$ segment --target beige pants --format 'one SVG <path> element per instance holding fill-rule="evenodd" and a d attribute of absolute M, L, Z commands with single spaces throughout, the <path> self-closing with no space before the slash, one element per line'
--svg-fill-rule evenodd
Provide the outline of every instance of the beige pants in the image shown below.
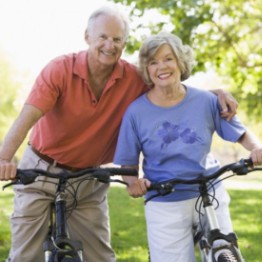
<path fill-rule="evenodd" d="M 44 261 L 43 243 L 47 235 L 50 212 L 50 203 L 54 200 L 55 192 L 55 185 L 49 182 L 55 180 L 41 177 L 38 182 L 25 186 L 19 185 L 14 188 L 15 195 L 14 202 L 14 211 L 11 217 L 12 244 L 8 260 L 14 262 L 40 262 Z M 84 250 L 84 261 L 89 262 L 112 262 L 116 261 L 114 253 L 110 245 L 110 235 L 109 218 L 107 200 L 107 192 L 108 186 L 95 181 L 86 181 L 81 183 L 77 191 L 77 206 L 72 212 L 68 220 L 68 226 L 71 239 L 82 241 Z M 21 169 L 37 168 L 57 172 L 62 171 L 58 168 L 52 167 L 33 153 L 29 146 L 28 147 L 19 165 Z M 68 204 L 72 204 L 73 200 L 72 194 L 77 188 L 78 184 L 75 183 L 70 186 L 67 196 Z"/>

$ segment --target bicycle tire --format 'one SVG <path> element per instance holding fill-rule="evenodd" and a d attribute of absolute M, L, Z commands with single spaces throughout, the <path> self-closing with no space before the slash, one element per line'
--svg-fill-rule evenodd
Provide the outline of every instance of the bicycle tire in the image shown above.
<path fill-rule="evenodd" d="M 81 257 L 76 256 L 66 257 L 57 257 L 57 255 L 55 255 L 51 257 L 49 261 L 54 262 L 81 262 L 83 261 L 79 258 Z"/>
<path fill-rule="evenodd" d="M 60 261 L 62 262 L 81 262 L 81 260 L 77 258 L 65 258 Z"/>
<path fill-rule="evenodd" d="M 222 250 L 224 251 L 220 253 L 217 259 L 217 262 L 236 262 L 240 261 L 238 259 L 230 249 L 226 249 L 228 250 Z"/>

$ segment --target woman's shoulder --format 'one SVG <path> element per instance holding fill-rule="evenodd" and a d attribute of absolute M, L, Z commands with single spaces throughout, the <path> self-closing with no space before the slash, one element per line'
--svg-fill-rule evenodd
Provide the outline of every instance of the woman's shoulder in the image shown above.
<path fill-rule="evenodd" d="M 128 107 L 126 112 L 128 112 L 132 114 L 133 113 L 138 113 L 136 112 L 140 113 L 139 112 L 141 113 L 141 108 L 143 108 L 146 103 L 146 94 L 144 94 L 142 95 L 137 98 L 132 102 L 130 104 Z"/>
<path fill-rule="evenodd" d="M 204 99 L 208 99 L 214 101 L 218 100 L 217 99 L 217 96 L 211 91 L 213 90 L 210 90 L 202 88 L 190 86 L 186 86 L 187 90 L 188 90 L 188 94 L 194 97 L 198 97 Z"/>
<path fill-rule="evenodd" d="M 134 108 L 135 108 L 139 106 L 144 105 L 146 101 L 146 94 L 147 93 L 143 94 L 135 99 L 130 105 L 129 107 Z"/>

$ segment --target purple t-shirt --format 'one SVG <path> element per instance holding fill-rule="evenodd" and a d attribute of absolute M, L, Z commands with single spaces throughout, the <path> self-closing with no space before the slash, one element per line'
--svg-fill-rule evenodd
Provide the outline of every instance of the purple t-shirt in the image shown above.
<path fill-rule="evenodd" d="M 126 112 L 122 122 L 115 156 L 114 163 L 118 165 L 138 165 L 141 152 L 143 155 L 143 167 L 144 177 L 153 182 L 158 182 L 176 178 L 190 179 L 195 178 L 201 174 L 206 175 L 211 173 L 219 168 L 219 162 L 214 158 L 210 152 L 213 134 L 215 132 L 223 139 L 228 141 L 235 142 L 245 133 L 246 129 L 236 116 L 229 122 L 220 117 L 220 109 L 217 97 L 210 92 L 190 87 L 187 87 L 187 93 L 183 101 L 176 105 L 171 107 L 163 107 L 152 104 L 148 99 L 146 94 L 140 97 L 131 104 Z M 176 201 L 188 199 L 198 196 L 198 185 L 177 185 L 174 192 L 164 197 L 155 198 L 154 201 Z M 146 197 L 156 192 L 149 191 Z"/>

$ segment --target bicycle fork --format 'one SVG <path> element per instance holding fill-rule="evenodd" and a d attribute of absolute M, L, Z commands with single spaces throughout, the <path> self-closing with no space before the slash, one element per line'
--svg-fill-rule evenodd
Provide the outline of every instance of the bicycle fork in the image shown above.
<path fill-rule="evenodd" d="M 82 243 L 79 241 L 70 240 L 67 230 L 66 221 L 66 199 L 65 194 L 63 188 L 58 186 L 55 202 L 51 208 L 50 221 L 49 231 L 47 240 L 44 243 L 43 247 L 45 255 L 45 262 L 59 261 L 66 257 L 73 257 L 78 259 L 73 261 L 83 261 L 83 252 Z"/>
<path fill-rule="evenodd" d="M 220 253 L 225 251 L 225 249 L 231 251 L 236 260 L 231 261 L 237 261 L 242 262 L 244 261 L 238 248 L 237 238 L 236 233 L 232 232 L 226 235 L 220 232 L 220 227 L 217 218 L 214 206 L 210 198 L 206 184 L 202 184 L 200 187 L 201 196 L 202 196 L 203 205 L 207 222 L 208 230 L 207 229 L 208 234 L 203 233 L 206 235 L 202 237 L 199 242 L 199 246 L 201 251 L 202 260 L 208 262 L 213 261 L 217 261 L 217 257 L 218 257 Z"/>

